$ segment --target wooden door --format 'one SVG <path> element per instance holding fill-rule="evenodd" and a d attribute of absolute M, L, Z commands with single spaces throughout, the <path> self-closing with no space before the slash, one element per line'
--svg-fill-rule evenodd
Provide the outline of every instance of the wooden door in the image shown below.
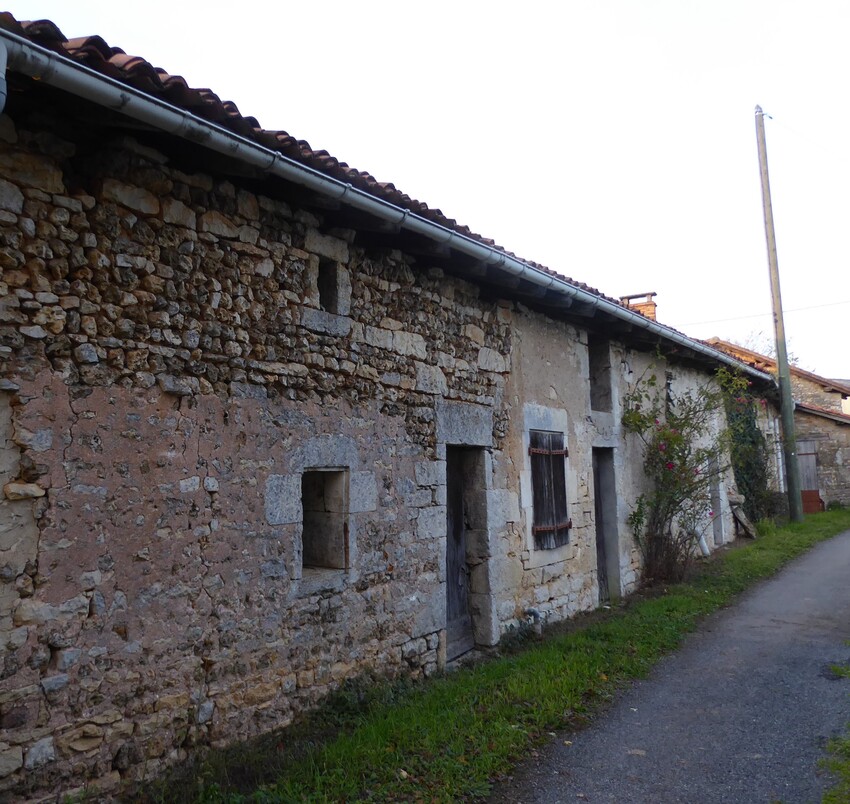
<path fill-rule="evenodd" d="M 817 456 L 816 445 L 814 441 L 797 441 L 797 456 L 800 476 L 802 501 L 804 513 L 815 513 L 823 510 L 823 505 L 820 498 L 817 468 Z"/>
<path fill-rule="evenodd" d="M 469 568 L 467 561 L 466 528 L 464 506 L 464 449 L 456 447 L 447 447 L 447 533 L 446 554 L 447 660 L 451 660 L 472 649 L 474 645 L 471 616 L 469 609 Z"/>

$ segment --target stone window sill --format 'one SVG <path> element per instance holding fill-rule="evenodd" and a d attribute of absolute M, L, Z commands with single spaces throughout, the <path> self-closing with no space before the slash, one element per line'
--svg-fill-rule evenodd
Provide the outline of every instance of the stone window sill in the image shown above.
<path fill-rule="evenodd" d="M 347 570 L 339 569 L 305 567 L 302 571 L 302 576 L 298 583 L 298 596 L 340 591 L 344 588 L 347 577 Z"/>

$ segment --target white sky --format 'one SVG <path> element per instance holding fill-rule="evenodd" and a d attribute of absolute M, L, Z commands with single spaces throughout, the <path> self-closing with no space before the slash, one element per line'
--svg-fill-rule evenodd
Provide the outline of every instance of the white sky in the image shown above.
<path fill-rule="evenodd" d="M 342 2 L 116 2 L 7 0 L 5 6 L 17 19 L 51 19 L 70 37 L 99 33 L 108 43 L 214 91 L 268 128 L 279 128 L 418 198 L 527 259 L 535 260 L 613 296 L 656 290 L 659 320 L 700 339 L 716 335 L 740 341 L 760 332 L 773 338 L 753 110 L 757 102 L 775 119 L 765 121 L 788 345 L 803 367 L 834 378 L 850 378 L 850 277 L 844 234 L 850 219 L 847 94 L 850 77 L 850 2 L 837 0 L 570 0 L 562 3 L 430 0 L 420 4 L 366 0 Z"/>

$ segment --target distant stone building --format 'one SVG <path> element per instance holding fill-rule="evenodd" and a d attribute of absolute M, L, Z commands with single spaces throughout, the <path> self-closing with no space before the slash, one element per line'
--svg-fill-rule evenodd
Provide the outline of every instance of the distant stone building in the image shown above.
<path fill-rule="evenodd" d="M 559 620 L 631 591 L 640 578 L 640 558 L 625 520 L 644 484 L 640 443 L 620 428 L 624 394 L 652 363 L 674 391 L 711 381 L 716 367 L 738 361 L 655 322 L 593 289 L 513 256 L 433 210 L 281 132 L 266 132 L 216 97 L 91 38 L 67 42 L 51 23 L 23 25 L 0 13 L 0 44 L 8 58 L 8 97 L 0 123 L 0 486 L 0 796 L 23 799 L 37 791 L 68 792 L 85 783 L 108 792 L 125 780 L 149 777 L 201 744 L 221 745 L 284 725 L 344 680 L 367 670 L 427 676 L 473 646 L 493 646 L 507 629 L 532 619 Z M 733 539 L 726 480 L 714 489 L 717 512 L 709 542 L 717 546 Z M 768 375 L 746 368 L 753 381 L 771 387 Z"/>
<path fill-rule="evenodd" d="M 795 403 L 795 427 L 803 497 L 804 510 L 809 513 L 821 510 L 830 503 L 850 506 L 850 414 L 847 409 L 850 398 L 850 386 L 841 381 L 828 379 L 794 366 L 790 366 L 791 387 Z M 756 369 L 776 374 L 776 360 L 718 338 L 711 338 L 708 343 L 749 364 Z"/>

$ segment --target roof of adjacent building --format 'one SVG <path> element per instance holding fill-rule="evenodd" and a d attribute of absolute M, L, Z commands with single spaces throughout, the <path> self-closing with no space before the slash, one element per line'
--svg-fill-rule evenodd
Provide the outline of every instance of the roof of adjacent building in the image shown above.
<path fill-rule="evenodd" d="M 776 371 L 777 363 L 775 358 L 764 355 L 742 346 L 716 337 L 708 338 L 706 343 L 737 358 L 762 371 L 771 373 Z M 822 386 L 826 391 L 837 393 L 845 397 L 850 397 L 850 385 L 844 381 L 829 379 L 795 366 L 790 366 L 790 372 L 794 375 Z"/>
<path fill-rule="evenodd" d="M 796 402 L 795 405 L 796 410 L 813 415 L 831 419 L 842 424 L 850 425 L 850 415 L 807 403 Z"/>

